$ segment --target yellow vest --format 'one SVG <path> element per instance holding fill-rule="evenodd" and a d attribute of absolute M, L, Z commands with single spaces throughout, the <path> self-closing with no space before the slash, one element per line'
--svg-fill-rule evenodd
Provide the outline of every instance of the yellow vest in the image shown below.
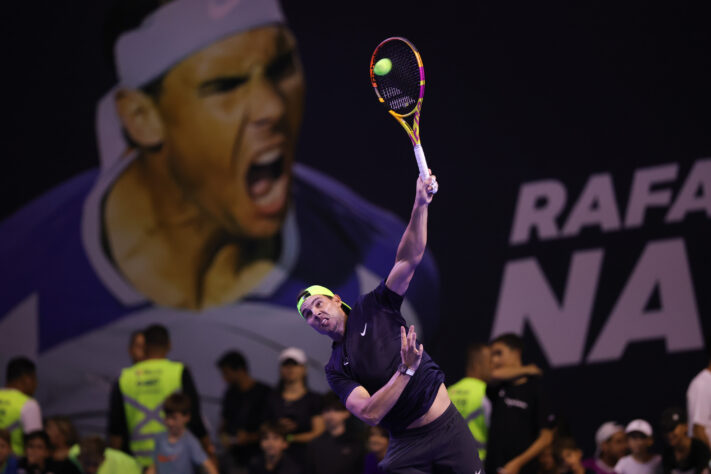
<path fill-rule="evenodd" d="M 182 389 L 182 375 L 184 367 L 182 363 L 171 361 L 167 359 L 150 359 L 138 363 L 131 367 L 123 370 L 119 379 L 119 386 L 123 399 L 127 425 L 130 437 L 130 447 L 133 454 L 141 466 L 148 467 L 153 463 L 153 454 L 155 450 L 155 438 L 157 434 L 166 431 L 164 421 L 165 415 L 162 409 L 164 401 L 172 394 Z"/>
<path fill-rule="evenodd" d="M 19 457 L 24 456 L 24 448 L 23 429 L 21 419 L 21 411 L 26 402 L 32 398 L 17 390 L 8 388 L 0 389 L 0 428 L 10 431 L 12 451 Z"/>
<path fill-rule="evenodd" d="M 475 439 L 479 445 L 479 456 L 482 461 L 486 458 L 486 444 L 488 440 L 488 429 L 486 422 L 483 404 L 486 390 L 486 383 L 478 379 L 466 377 L 448 388 L 448 392 L 451 400 L 466 422 Z"/>

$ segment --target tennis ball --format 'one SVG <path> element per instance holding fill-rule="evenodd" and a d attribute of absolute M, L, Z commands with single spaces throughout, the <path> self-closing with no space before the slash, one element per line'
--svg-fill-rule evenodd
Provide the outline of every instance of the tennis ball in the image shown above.
<path fill-rule="evenodd" d="M 391 71 L 392 67 L 392 61 L 388 58 L 383 58 L 375 63 L 373 70 L 376 75 L 383 76 L 387 74 Z"/>

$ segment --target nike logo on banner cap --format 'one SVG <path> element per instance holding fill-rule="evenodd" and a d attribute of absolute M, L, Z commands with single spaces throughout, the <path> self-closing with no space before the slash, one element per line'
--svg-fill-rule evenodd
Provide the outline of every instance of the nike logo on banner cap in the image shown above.
<path fill-rule="evenodd" d="M 365 336 L 367 328 L 367 324 L 366 322 L 364 327 L 363 332 L 360 333 L 361 336 Z"/>
<path fill-rule="evenodd" d="M 207 0 L 207 9 L 208 15 L 211 19 L 218 20 L 226 16 L 233 8 L 239 4 L 241 0 Z"/>

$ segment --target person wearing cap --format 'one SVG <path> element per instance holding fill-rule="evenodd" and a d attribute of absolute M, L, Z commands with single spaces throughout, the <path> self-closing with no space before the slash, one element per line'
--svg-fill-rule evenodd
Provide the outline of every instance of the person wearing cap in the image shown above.
<path fill-rule="evenodd" d="M 662 454 L 662 466 L 664 474 L 710 474 L 711 451 L 701 440 L 689 437 L 687 431 L 688 427 L 687 423 L 686 412 L 678 407 L 669 407 L 661 414 L 660 428 L 667 445 Z"/>
<path fill-rule="evenodd" d="M 297 310 L 306 323 L 319 333 L 333 339 L 331 357 L 325 368 L 328 383 L 351 413 L 370 425 L 380 424 L 390 432 L 390 442 L 386 456 L 380 465 L 386 472 L 431 472 L 435 470 L 475 473 L 483 468 L 477 453 L 478 447 L 469 429 L 449 397 L 444 384 L 444 374 L 419 343 L 413 324 L 406 330 L 407 323 L 400 311 L 404 295 L 426 248 L 428 210 L 436 183 L 433 175 L 424 180 L 417 178 L 415 199 L 409 223 L 401 239 L 391 273 L 374 290 L 359 297 L 352 307 L 326 287 L 312 284 L 297 295 Z"/>
<path fill-rule="evenodd" d="M 280 378 L 276 389 L 268 395 L 265 411 L 265 420 L 277 422 L 284 428 L 289 444 L 287 451 L 291 458 L 301 466 L 305 467 L 307 460 L 307 444 L 325 432 L 325 424 L 322 416 L 323 400 L 321 395 L 310 390 L 307 385 L 307 357 L 302 349 L 295 347 L 288 347 L 282 351 L 278 358 Z"/>
<path fill-rule="evenodd" d="M 711 335 L 707 339 L 706 346 L 708 361 L 708 365 L 696 375 L 689 385 L 686 395 L 689 426 L 689 436 L 699 439 L 711 448 Z"/>
<path fill-rule="evenodd" d="M 621 458 L 614 467 L 614 471 L 618 474 L 661 474 L 661 457 L 657 454 L 652 453 L 651 449 L 654 442 L 652 426 L 646 421 L 641 419 L 635 419 L 626 426 L 625 431 L 628 443 L 630 454 Z"/>
<path fill-rule="evenodd" d="M 390 271 L 389 263 L 405 224 L 390 211 L 374 205 L 334 179 L 296 160 L 305 100 L 304 78 L 296 39 L 277 0 L 112 0 L 115 6 L 92 11 L 109 11 L 103 29 L 106 54 L 117 80 L 97 104 L 95 125 L 100 164 L 44 194 L 3 223 L 8 231 L 0 235 L 0 279 L 5 282 L 0 318 L 11 315 L 38 321 L 40 360 L 48 375 L 44 383 L 56 409 L 80 406 L 89 411 L 105 409 L 106 381 L 123 361 L 123 334 L 158 320 L 165 324 L 178 339 L 210 341 L 208 347 L 186 352 L 183 359 L 192 366 L 210 366 L 225 347 L 242 346 L 250 360 L 273 360 L 287 343 L 309 348 L 317 337 L 287 315 L 292 311 L 294 291 L 313 278 L 328 279 L 342 295 L 354 298 Z M 433 259 L 427 254 L 407 306 L 425 330 L 435 329 L 439 311 L 439 281 Z M 300 146 L 301 161 L 320 162 L 351 157 L 352 150 L 325 150 L 319 145 L 318 124 L 313 124 L 313 138 Z M 222 387 L 218 376 L 209 376 L 200 387 L 206 393 L 218 394 Z M 97 76 L 76 78 L 94 86 L 113 75 L 96 64 Z M 331 250 L 338 265 L 313 264 L 324 248 Z M 85 355 L 102 346 L 102 357 L 87 369 Z M 265 379 L 273 375 L 259 363 L 252 374 Z M 69 121 L 81 118 L 87 104 L 79 103 Z M 323 350 L 313 358 L 325 363 L 329 351 Z M 264 321 L 281 318 L 278 330 Z M 82 387 L 81 391 L 59 390 L 69 385 Z M 88 38 L 92 51 L 99 48 Z"/>
<path fill-rule="evenodd" d="M 614 467 L 621 458 L 627 454 L 628 448 L 627 439 L 624 426 L 613 421 L 609 421 L 602 424 L 597 430 L 595 436 L 596 446 L 595 457 L 582 461 L 585 467 L 594 471 L 598 474 L 614 474 Z"/>

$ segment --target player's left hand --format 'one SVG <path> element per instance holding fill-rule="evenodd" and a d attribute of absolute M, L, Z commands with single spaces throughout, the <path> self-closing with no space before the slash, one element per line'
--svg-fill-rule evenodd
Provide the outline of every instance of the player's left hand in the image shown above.
<path fill-rule="evenodd" d="M 520 470 L 520 466 L 518 464 L 515 460 L 512 460 L 507 463 L 504 467 L 499 469 L 499 473 L 502 474 L 518 474 Z"/>
<path fill-rule="evenodd" d="M 401 361 L 411 369 L 415 370 L 419 367 L 423 353 L 423 345 L 421 344 L 417 348 L 416 333 L 413 325 L 411 325 L 407 334 L 405 331 L 405 327 L 401 325 Z"/>

